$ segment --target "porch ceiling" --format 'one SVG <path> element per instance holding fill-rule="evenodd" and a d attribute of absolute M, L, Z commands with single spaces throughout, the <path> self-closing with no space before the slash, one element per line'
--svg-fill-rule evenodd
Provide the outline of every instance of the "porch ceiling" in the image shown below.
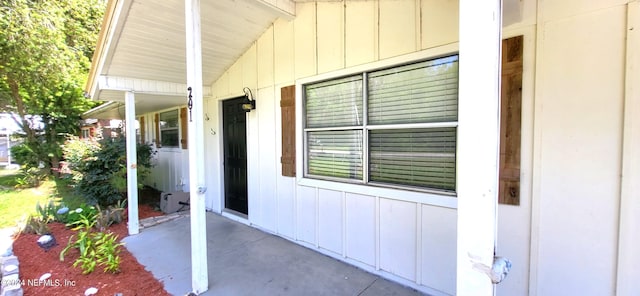
<path fill-rule="evenodd" d="M 136 113 L 142 114 L 185 104 L 186 86 L 186 50 L 184 0 L 109 0 L 102 29 L 85 91 L 93 100 L 124 102 L 124 91 L 135 91 Z M 206 88 L 212 85 L 255 41 L 277 18 L 293 19 L 296 2 L 303 2 L 307 0 L 201 0 L 203 91 L 205 97 L 211 94 Z M 504 26 L 521 20 L 522 0 L 505 0 L 503 8 Z M 118 118 L 125 115 L 121 108 L 107 108 L 119 105 L 112 104 L 99 109 L 88 112 L 84 117 L 103 118 Z"/>
<path fill-rule="evenodd" d="M 105 19 L 87 85 L 86 91 L 94 100 L 111 101 L 124 101 L 124 90 L 130 90 L 136 93 L 136 114 L 183 104 L 186 91 L 185 0 L 111 0 L 108 5 Z M 203 82 L 205 86 L 210 86 L 232 65 L 278 17 L 293 18 L 295 3 L 289 0 L 202 0 L 201 5 Z M 102 84 L 104 78 L 116 78 L 129 81 L 120 88 L 109 87 L 105 89 Z M 175 89 L 176 84 L 185 85 L 177 93 Z M 138 83 L 142 79 L 147 83 Z"/>

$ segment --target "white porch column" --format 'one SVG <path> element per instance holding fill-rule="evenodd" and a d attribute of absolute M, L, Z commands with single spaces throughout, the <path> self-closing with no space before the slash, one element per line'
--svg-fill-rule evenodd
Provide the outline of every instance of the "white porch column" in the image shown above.
<path fill-rule="evenodd" d="M 201 39 L 200 0 L 185 0 L 186 55 L 187 71 L 187 84 L 191 89 L 192 108 L 189 115 L 188 139 L 189 143 L 190 205 L 191 233 L 192 288 L 194 293 L 199 294 L 208 289 L 208 274 L 205 205 L 205 198 L 204 157 L 203 97 Z"/>
<path fill-rule="evenodd" d="M 10 166 L 11 166 L 12 162 L 11 161 L 11 143 L 11 138 L 10 135 L 12 134 L 7 131 L 6 138 L 7 136 L 7 165 Z"/>
<path fill-rule="evenodd" d="M 640 88 L 637 83 L 640 79 L 640 55 L 638 51 L 640 44 L 640 1 L 628 2 L 627 29 L 625 95 L 622 170 L 620 217 L 618 267 L 617 276 L 617 296 L 637 295 L 640 290 L 640 254 L 637 250 L 640 246 Z"/>
<path fill-rule="evenodd" d="M 139 234 L 138 200 L 137 171 L 137 156 L 135 118 L 135 96 L 133 92 L 125 92 L 125 121 L 127 168 L 127 187 L 128 223 L 128 229 L 129 235 Z"/>
<path fill-rule="evenodd" d="M 494 286 L 485 271 L 492 265 L 496 238 L 499 144 L 499 93 L 501 54 L 501 0 L 461 0 L 459 19 L 460 40 L 459 47 L 460 60 L 459 73 L 459 114 L 457 166 L 458 170 L 458 222 L 457 245 L 457 295 L 493 295 Z"/>

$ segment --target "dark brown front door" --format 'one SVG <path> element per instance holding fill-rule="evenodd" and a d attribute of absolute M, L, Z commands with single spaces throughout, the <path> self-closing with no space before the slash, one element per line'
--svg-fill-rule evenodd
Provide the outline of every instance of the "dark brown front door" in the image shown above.
<path fill-rule="evenodd" d="M 247 151 L 246 128 L 246 112 L 240 107 L 246 98 L 242 97 L 223 101 L 223 126 L 224 160 L 225 208 L 248 215 L 247 182 Z"/>

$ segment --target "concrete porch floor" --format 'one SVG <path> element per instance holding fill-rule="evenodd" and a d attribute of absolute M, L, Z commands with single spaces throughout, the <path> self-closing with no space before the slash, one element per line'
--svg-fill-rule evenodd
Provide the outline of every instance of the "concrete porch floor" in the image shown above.
<path fill-rule="evenodd" d="M 281 238 L 212 213 L 206 213 L 207 233 L 209 290 L 201 295 L 422 295 L 418 291 L 405 287 Z M 191 291 L 190 234 L 190 217 L 185 216 L 142 230 L 140 234 L 124 238 L 126 248 L 158 279 L 164 284 L 166 290 L 173 295 L 186 295 Z"/>

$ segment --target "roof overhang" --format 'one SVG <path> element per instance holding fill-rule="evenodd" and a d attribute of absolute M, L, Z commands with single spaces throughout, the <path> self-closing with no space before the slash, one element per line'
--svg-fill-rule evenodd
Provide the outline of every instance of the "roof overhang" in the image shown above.
<path fill-rule="evenodd" d="M 186 104 L 186 50 L 185 27 L 185 0 L 110 0 L 107 6 L 99 38 L 85 90 L 86 94 L 94 100 L 120 102 L 124 101 L 124 92 L 135 92 L 136 113 L 141 114 Z M 258 38 L 277 18 L 292 19 L 295 13 L 295 2 L 290 0 L 210 0 L 201 2 L 202 48 L 203 80 L 203 96 L 211 96 L 210 87 Z M 88 112 L 82 117 L 102 117 L 123 114 L 123 112 L 105 112 L 119 103 L 111 103 Z"/>
<path fill-rule="evenodd" d="M 114 107 L 124 105 L 124 92 L 130 91 L 135 93 L 136 114 L 143 114 L 186 104 L 186 49 L 184 0 L 110 0 L 107 6 L 99 38 L 85 90 L 87 96 L 95 100 L 114 102 L 89 111 L 82 117 L 105 118 L 124 118 L 123 107 Z M 201 5 L 202 43 L 203 92 L 204 98 L 211 95 L 211 86 L 258 38 L 278 18 L 293 19 L 295 15 L 295 2 L 303 2 L 307 0 L 202 0 Z M 503 26 L 520 21 L 522 17 L 522 0 L 504 0 L 503 5 Z"/>

